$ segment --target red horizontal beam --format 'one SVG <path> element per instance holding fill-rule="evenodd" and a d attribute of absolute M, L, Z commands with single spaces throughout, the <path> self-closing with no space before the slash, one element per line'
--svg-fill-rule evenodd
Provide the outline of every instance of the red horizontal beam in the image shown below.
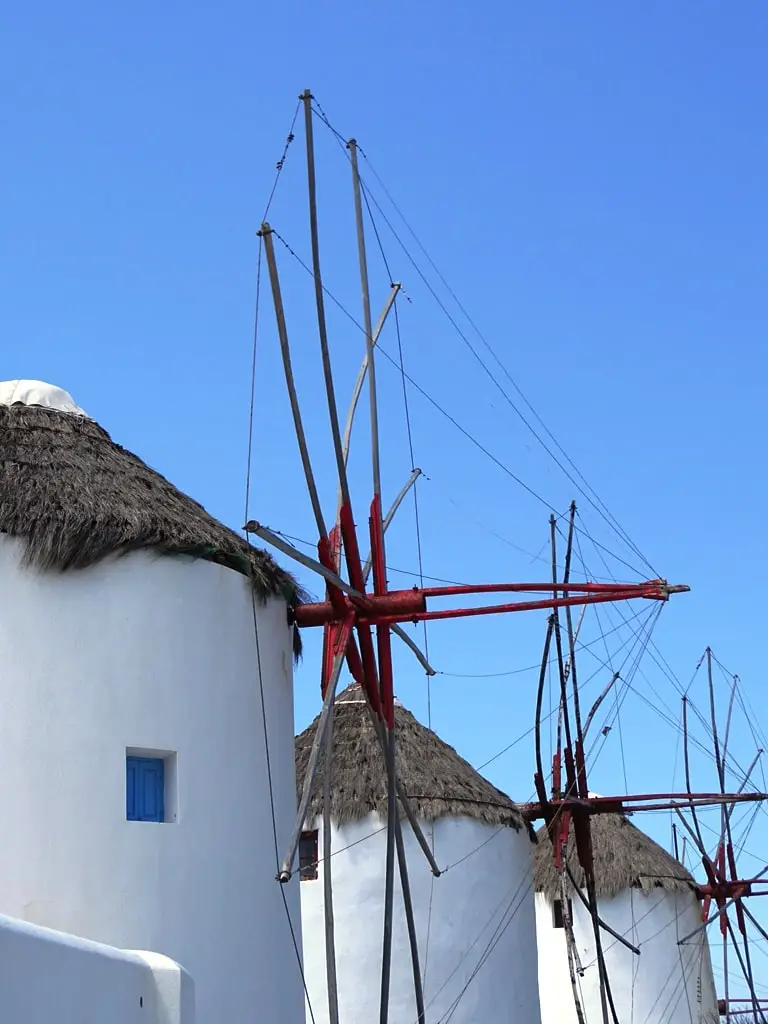
<path fill-rule="evenodd" d="M 444 619 L 463 618 L 476 616 L 538 610 L 546 610 L 564 607 L 577 606 L 644 598 L 659 600 L 667 600 L 666 596 L 662 596 L 657 593 L 647 592 L 640 587 L 633 589 L 616 590 L 608 593 L 597 593 L 593 592 L 560 598 L 548 598 L 537 601 L 528 601 L 468 608 L 427 611 L 408 621 L 428 621 Z M 391 618 L 390 623 L 399 621 Z"/>
<path fill-rule="evenodd" d="M 637 811 L 663 810 L 693 806 L 704 806 L 768 800 L 768 794 L 754 793 L 721 794 L 717 793 L 652 793 L 590 798 L 567 797 L 550 801 L 545 803 L 537 802 L 520 805 L 520 809 L 526 819 L 531 821 L 543 818 L 562 809 L 573 811 L 583 810 L 590 814 L 609 813 L 622 813 L 628 804 L 643 804 L 629 809 Z"/>
<path fill-rule="evenodd" d="M 575 593 L 598 594 L 646 590 L 653 591 L 653 596 L 659 599 L 666 599 L 670 593 L 687 592 L 690 588 L 685 585 L 670 586 L 665 580 L 657 579 L 636 584 L 622 583 L 561 583 L 557 582 L 537 583 L 505 583 L 458 585 L 424 588 L 424 592 L 427 597 L 453 596 L 469 594 L 515 592 L 526 593 Z"/>
<path fill-rule="evenodd" d="M 295 621 L 300 626 L 321 626 L 337 620 L 354 611 L 358 623 L 371 626 L 508 613 L 637 599 L 667 600 L 670 594 L 689 590 L 688 586 L 670 586 L 660 580 L 637 584 L 582 583 L 578 584 L 540 583 L 511 583 L 453 586 L 393 591 L 383 595 L 344 596 L 343 616 L 331 601 L 302 604 L 295 609 Z M 492 593 L 539 593 L 552 595 L 540 600 L 474 607 L 427 611 L 427 599 Z"/>
<path fill-rule="evenodd" d="M 344 597 L 344 615 L 353 614 L 355 621 L 371 625 L 386 621 L 398 622 L 409 621 L 426 610 L 426 602 L 423 591 L 415 588 L 407 590 L 392 591 L 383 595 L 367 595 L 362 598 Z M 294 618 L 298 626 L 319 626 L 328 624 L 337 620 L 338 612 L 331 601 L 301 604 L 295 609 Z"/>

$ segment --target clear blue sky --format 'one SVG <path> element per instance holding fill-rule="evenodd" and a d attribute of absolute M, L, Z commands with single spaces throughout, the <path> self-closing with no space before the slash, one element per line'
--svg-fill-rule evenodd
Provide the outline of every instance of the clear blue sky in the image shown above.
<path fill-rule="evenodd" d="M 106 5 L 75 0 L 67 5 L 33 2 L 6 10 L 0 48 L 3 154 L 0 170 L 0 299 L 3 313 L 2 376 L 42 378 L 64 387 L 119 440 L 236 528 L 243 520 L 258 225 L 300 89 L 309 86 L 343 136 L 355 135 L 437 264 L 515 380 L 582 472 L 659 572 L 694 589 L 665 608 L 653 638 L 677 677 L 686 683 L 707 643 L 741 679 L 761 725 L 768 719 L 760 647 L 765 490 L 764 443 L 768 149 L 764 131 L 768 86 L 764 66 L 768 12 L 762 3 L 502 4 L 263 5 L 242 2 Z M 532 559 L 546 541 L 548 511 L 474 447 L 417 393 L 410 391 L 415 460 L 430 479 L 421 486 L 425 572 L 455 580 L 537 579 L 547 566 Z M 382 227 L 385 250 L 411 301 L 400 303 L 404 357 L 410 374 L 495 456 L 561 512 L 576 496 L 591 534 L 626 561 L 637 562 L 530 435 L 431 299 L 392 236 Z M 271 309 L 265 300 L 259 358 L 251 515 L 300 538 L 314 537 L 278 369 Z M 532 724 L 535 672 L 489 678 L 435 677 L 431 721 L 476 766 L 485 762 Z M 544 615 L 437 625 L 429 631 L 430 655 L 439 671 L 479 675 L 523 669 L 540 659 Z M 672 786 L 678 735 L 630 692 L 622 713 L 624 759 L 615 727 L 593 771 L 592 786 L 604 793 L 631 790 Z M 327 285 L 359 319 L 347 165 L 332 137 L 317 125 L 323 251 Z M 278 245 L 303 403 L 330 517 L 333 487 L 309 279 Z M 274 225 L 304 259 L 308 253 L 301 133 L 297 134 L 271 215 Z M 398 375 L 381 363 L 386 494 L 394 495 L 410 469 Z M 361 357 L 361 336 L 341 313 L 329 311 L 342 406 Z M 533 756 L 530 738 L 486 769 L 491 778 L 520 800 L 530 796 Z M 306 724 L 318 708 L 318 643 L 311 637 L 297 680 L 297 726 Z M 397 569 L 417 568 L 411 506 L 393 531 L 388 560 Z M 427 718 L 425 681 L 411 660 L 398 657 L 398 693 L 423 718 Z M 652 689 L 679 715 L 679 693 L 651 659 L 634 685 L 658 705 Z M 369 486 L 362 429 L 353 474 L 359 521 L 365 523 Z M 749 762 L 755 744 L 743 723 L 732 740 L 741 762 Z M 373 255 L 374 307 L 382 304 L 389 279 Z M 767 830 L 760 823 L 747 844 L 759 858 Z M 666 842 L 670 826 L 664 818 L 643 824 Z M 700 764 L 699 789 L 715 787 L 713 769 Z M 620 561 L 606 557 L 614 574 L 637 579 Z M 604 568 L 592 547 L 583 557 L 599 576 Z M 410 585 L 414 577 L 393 573 L 392 584 Z M 382 344 L 397 355 L 391 330 Z M 763 865 L 745 858 L 745 873 Z"/>

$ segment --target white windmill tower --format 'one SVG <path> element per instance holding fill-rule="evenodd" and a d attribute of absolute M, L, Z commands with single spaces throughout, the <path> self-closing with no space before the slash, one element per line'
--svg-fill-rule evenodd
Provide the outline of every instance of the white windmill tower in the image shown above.
<path fill-rule="evenodd" d="M 538 1021 L 539 1010 L 531 869 L 531 833 L 515 804 L 398 702 L 394 710 L 398 741 L 398 774 L 423 833 L 429 834 L 442 864 L 455 865 L 435 880 L 411 830 L 402 830 L 403 850 L 408 866 L 413 927 L 425 975 L 423 997 L 428 1020 L 450 1019 L 456 1024 L 511 1019 Z M 353 683 L 335 700 L 333 757 L 329 774 L 339 1017 L 340 1021 L 375 1020 L 379 1006 L 379 987 L 361 983 L 361 978 L 376 977 L 380 968 L 381 935 L 376 923 L 383 921 L 386 855 L 387 775 L 376 733 L 362 689 Z M 324 848 L 323 801 L 326 765 L 322 760 L 302 839 L 301 895 L 306 981 L 317 1024 L 328 1020 L 325 958 L 323 877 L 327 862 L 317 854 Z M 393 920 L 390 1009 L 393 1021 L 417 1021 L 408 922 L 402 908 L 402 888 Z M 297 785 L 302 787 L 319 717 L 296 739 Z"/>
<path fill-rule="evenodd" d="M 701 910 L 693 878 L 683 865 L 621 814 L 596 814 L 591 825 L 597 909 L 602 925 L 605 969 L 610 979 L 613 1001 L 620 1022 L 641 1021 L 653 1024 L 718 1024 L 718 1010 L 709 947 L 705 933 L 698 930 Z M 576 884 L 567 884 L 567 904 L 563 903 L 561 876 L 555 868 L 551 841 L 545 826 L 536 834 L 539 841 L 534 854 L 534 876 L 542 1024 L 577 1024 L 579 1019 L 571 988 L 570 967 L 574 966 L 585 1024 L 602 1021 L 600 981 L 592 921 L 587 905 L 583 871 L 578 861 L 572 829 L 565 861 Z M 696 940 L 679 946 L 680 939 L 696 929 Z M 568 924 L 572 931 L 571 961 L 569 965 Z"/>
<path fill-rule="evenodd" d="M 290 931 L 299 927 L 299 885 L 280 891 L 274 881 L 273 809 L 280 842 L 294 814 L 292 665 L 294 633 L 286 612 L 299 596 L 293 578 L 120 446 L 62 390 L 35 380 L 0 383 L 0 749 L 0 811 L 5 829 L 0 851 L 0 912 L 119 947 L 157 950 L 181 962 L 193 976 L 200 1024 L 250 1024 L 255 1018 L 292 1024 L 302 1015 L 303 995 Z"/>

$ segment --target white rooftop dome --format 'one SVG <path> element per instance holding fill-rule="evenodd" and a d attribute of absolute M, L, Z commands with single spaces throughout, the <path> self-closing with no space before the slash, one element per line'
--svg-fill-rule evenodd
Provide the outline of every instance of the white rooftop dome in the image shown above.
<path fill-rule="evenodd" d="M 0 382 L 0 405 L 10 406 L 14 404 L 22 404 L 30 406 L 39 406 L 81 416 L 87 416 L 84 410 L 76 404 L 69 393 L 58 387 L 41 381 L 17 379 Z"/>

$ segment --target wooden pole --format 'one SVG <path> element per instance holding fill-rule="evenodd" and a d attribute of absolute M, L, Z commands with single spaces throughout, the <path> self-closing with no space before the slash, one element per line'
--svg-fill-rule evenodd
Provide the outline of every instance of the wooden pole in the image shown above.
<path fill-rule="evenodd" d="M 368 368 L 368 352 L 366 351 L 353 391 L 343 437 L 343 451 L 345 463 L 348 459 L 355 413 Z M 391 291 L 373 334 L 372 342 L 375 346 L 397 295 L 401 287 L 400 283 L 393 283 Z"/>
<path fill-rule="evenodd" d="M 260 235 L 263 239 L 275 311 L 285 377 L 299 449 L 318 531 L 320 538 L 327 536 L 317 489 L 312 469 L 293 376 L 286 322 L 274 249 L 271 227 L 266 222 L 261 226 Z"/>
<path fill-rule="evenodd" d="M 376 376 L 367 261 L 362 204 L 362 191 L 358 163 L 358 153 L 356 141 L 352 139 L 348 142 L 352 171 L 355 214 L 363 309 L 364 326 L 366 338 L 367 373 L 369 385 L 373 486 L 374 496 L 381 496 L 380 460 Z"/>
<path fill-rule="evenodd" d="M 410 948 L 414 982 L 414 990 L 417 1012 L 417 1024 L 425 1024 L 425 1011 L 422 980 L 419 961 L 418 940 L 415 923 L 403 836 L 401 820 L 398 814 L 396 822 L 396 839 L 398 863 Z"/>
<path fill-rule="evenodd" d="M 378 411 L 373 336 L 362 204 L 362 191 L 358 165 L 357 146 L 353 139 L 348 144 L 351 160 L 356 228 L 366 342 L 367 370 L 369 393 L 373 493 L 372 516 L 381 516 L 381 483 Z M 387 1024 L 389 1017 L 389 999 L 392 945 L 392 920 L 393 916 L 395 851 L 398 814 L 396 794 L 396 774 L 395 770 L 396 742 L 394 723 L 389 721 L 386 727 L 385 757 L 387 774 L 387 801 L 388 815 L 386 861 L 384 922 L 381 981 L 380 1024 Z M 386 626 L 377 626 L 380 650 L 380 664 L 382 647 L 390 642 Z M 383 529 L 379 534 L 381 563 L 385 565 Z M 384 708 L 391 695 L 385 694 L 382 686 L 382 705 Z M 386 580 L 378 583 L 386 590 Z"/>
<path fill-rule="evenodd" d="M 349 503 L 349 490 L 343 453 L 328 342 L 324 303 L 324 293 L 321 274 L 319 246 L 319 236 L 317 212 L 312 103 L 312 95 L 308 89 L 300 97 L 304 105 L 311 244 L 318 328 L 325 385 L 334 450 L 336 458 L 339 483 L 344 503 Z"/>
<path fill-rule="evenodd" d="M 342 666 L 343 653 L 335 657 L 331 675 L 324 699 L 320 717 L 311 750 L 298 811 L 294 827 L 278 877 L 281 883 L 287 883 L 291 878 L 294 859 L 304 825 L 314 782 L 317 772 L 319 755 L 324 743 L 329 719 Z"/>
<path fill-rule="evenodd" d="M 560 895 L 563 920 L 565 929 L 569 971 L 570 980 L 578 1024 L 587 1024 L 580 998 L 576 975 L 576 970 L 578 954 L 578 949 L 576 945 L 569 905 L 567 890 L 565 883 L 565 874 L 561 871 L 560 880 Z"/>
<path fill-rule="evenodd" d="M 339 1024 L 339 1014 L 335 942 L 332 874 L 332 847 L 331 790 L 335 715 L 335 706 L 333 701 L 329 708 L 324 757 L 323 797 L 323 875 L 327 991 L 329 1012 L 329 1024 Z"/>

